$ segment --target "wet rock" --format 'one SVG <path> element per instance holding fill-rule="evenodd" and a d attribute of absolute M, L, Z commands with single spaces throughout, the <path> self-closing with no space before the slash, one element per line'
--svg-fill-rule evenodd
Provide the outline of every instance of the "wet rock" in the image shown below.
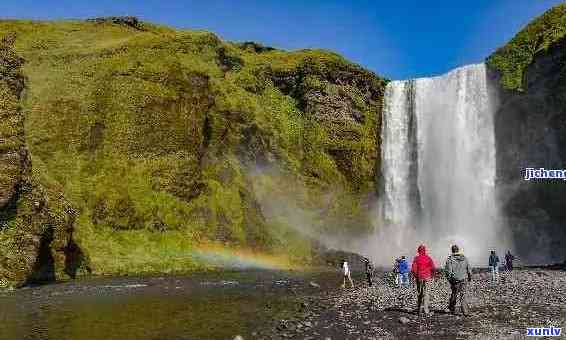
<path fill-rule="evenodd" d="M 302 338 L 313 337 L 319 339 L 317 331 L 324 329 L 323 334 L 330 335 L 334 338 L 342 338 L 344 330 L 352 338 L 412 338 L 420 336 L 431 338 L 436 336 L 453 337 L 491 338 L 495 334 L 509 334 L 518 329 L 522 330 L 533 324 L 566 324 L 566 305 L 561 301 L 566 301 L 566 271 L 533 270 L 502 273 L 500 282 L 493 284 L 489 277 L 472 281 L 467 288 L 468 304 L 470 308 L 469 317 L 447 314 L 445 310 L 450 294 L 450 288 L 446 280 L 440 279 L 433 281 L 430 286 L 430 307 L 433 312 L 426 318 L 415 319 L 414 312 L 416 308 L 416 290 L 414 285 L 404 289 L 395 288 L 386 280 L 376 280 L 376 284 L 371 289 L 359 288 L 345 291 L 339 290 L 328 294 L 318 300 L 309 300 L 310 304 L 320 308 L 320 312 L 303 319 Z M 414 323 L 415 327 L 399 327 L 399 324 L 410 325 Z M 312 322 L 312 327 L 305 327 L 305 321 Z M 379 326 L 372 327 L 372 320 L 376 320 Z M 545 273 L 540 275 L 536 271 Z"/>
<path fill-rule="evenodd" d="M 281 320 L 277 326 L 276 325 L 276 329 L 279 331 L 282 331 L 286 329 L 287 329 L 287 324 L 286 320 Z"/>
<path fill-rule="evenodd" d="M 316 288 L 320 288 L 320 285 L 313 281 L 310 281 L 309 284 L 311 287 Z"/>

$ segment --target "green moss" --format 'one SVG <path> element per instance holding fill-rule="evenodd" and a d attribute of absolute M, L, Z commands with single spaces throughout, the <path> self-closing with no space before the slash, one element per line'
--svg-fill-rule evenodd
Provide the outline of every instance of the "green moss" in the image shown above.
<path fill-rule="evenodd" d="M 94 273 L 161 272 L 206 269 L 206 265 L 190 255 L 200 244 L 211 242 L 238 249 L 248 249 L 274 255 L 288 254 L 295 263 L 308 263 L 311 255 L 311 243 L 292 222 L 271 219 L 264 214 L 264 196 L 258 195 L 257 169 L 275 169 L 285 174 L 285 182 L 272 178 L 276 190 L 290 200 L 297 199 L 299 210 L 315 212 L 309 222 L 319 232 L 344 229 L 359 230 L 369 228 L 369 212 L 363 203 L 373 188 L 377 164 L 379 113 L 385 80 L 331 52 L 322 50 L 280 51 L 249 43 L 237 44 L 225 42 L 209 32 L 177 30 L 145 23 L 138 29 L 108 21 L 94 22 L 64 21 L 56 22 L 0 21 L 0 31 L 16 32 L 16 51 L 25 58 L 26 93 L 22 101 L 25 117 L 26 144 L 29 150 L 35 180 L 54 201 L 51 215 L 64 218 L 68 203 L 75 213 L 73 236 Z M 312 107 L 314 94 L 345 105 L 345 111 L 357 111 L 363 119 L 324 120 Z M 284 194 L 284 188 L 305 188 L 303 193 Z"/>
<path fill-rule="evenodd" d="M 524 90 L 524 73 L 526 68 L 530 64 L 537 53 L 547 50 L 554 43 L 563 38 L 566 34 L 566 5 L 562 4 L 549 10 L 542 15 L 531 22 L 522 30 L 508 43 L 504 46 L 500 48 L 487 59 L 487 64 L 494 69 L 500 72 L 503 87 L 510 90 L 516 90 L 520 91 Z"/>

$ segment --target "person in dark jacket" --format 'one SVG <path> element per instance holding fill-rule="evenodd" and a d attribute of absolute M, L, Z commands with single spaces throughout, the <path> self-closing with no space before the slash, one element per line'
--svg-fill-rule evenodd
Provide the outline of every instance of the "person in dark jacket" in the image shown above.
<path fill-rule="evenodd" d="M 464 255 L 460 253 L 459 247 L 456 245 L 452 245 L 451 250 L 452 254 L 448 258 L 445 265 L 445 273 L 451 288 L 451 294 L 448 308 L 451 313 L 455 313 L 457 301 L 459 300 L 460 302 L 461 311 L 464 316 L 468 315 L 468 308 L 465 296 L 466 281 L 471 281 L 471 269 L 468 260 Z"/>
<path fill-rule="evenodd" d="M 401 277 L 399 271 L 399 266 L 400 258 L 396 258 L 394 263 L 393 272 L 395 276 L 395 283 L 399 288 Z"/>
<path fill-rule="evenodd" d="M 491 251 L 491 253 L 489 259 L 489 264 L 488 262 L 491 271 L 492 277 L 492 282 L 496 282 L 498 278 L 499 270 L 499 264 L 500 260 L 495 251 Z"/>
<path fill-rule="evenodd" d="M 421 315 L 421 311 L 424 311 L 425 315 L 429 315 L 429 297 L 428 288 L 436 270 L 434 262 L 426 253 L 426 248 L 424 245 L 420 245 L 417 250 L 418 254 L 414 259 L 412 264 L 411 271 L 416 280 L 418 296 L 417 301 L 418 314 Z"/>
<path fill-rule="evenodd" d="M 364 258 L 365 266 L 366 278 L 369 286 L 372 286 L 373 284 L 373 278 L 372 280 L 373 274 L 373 267 L 371 262 L 368 258 Z"/>
<path fill-rule="evenodd" d="M 515 259 L 515 257 L 511 254 L 510 250 L 508 250 L 505 256 L 506 269 L 509 271 L 512 271 L 513 269 L 513 262 Z"/>

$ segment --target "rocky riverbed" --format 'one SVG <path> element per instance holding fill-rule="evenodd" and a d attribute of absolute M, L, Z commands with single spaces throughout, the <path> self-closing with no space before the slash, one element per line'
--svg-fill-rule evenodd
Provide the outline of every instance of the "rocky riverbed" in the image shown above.
<path fill-rule="evenodd" d="M 500 280 L 495 284 L 490 282 L 490 273 L 476 273 L 467 288 L 467 295 L 471 313 L 467 316 L 450 314 L 445 311 L 450 293 L 449 285 L 444 278 L 438 277 L 431 285 L 431 316 L 416 316 L 416 289 L 414 283 L 406 288 L 396 288 L 388 274 L 379 274 L 373 287 L 369 287 L 359 281 L 357 288 L 339 290 L 312 295 L 304 300 L 301 311 L 293 318 L 279 321 L 269 330 L 263 333 L 255 334 L 254 338 L 273 339 L 413 339 L 417 338 L 438 339 L 512 339 L 526 337 L 526 327 L 566 326 L 566 270 L 533 269 L 526 269 L 500 274 Z"/>

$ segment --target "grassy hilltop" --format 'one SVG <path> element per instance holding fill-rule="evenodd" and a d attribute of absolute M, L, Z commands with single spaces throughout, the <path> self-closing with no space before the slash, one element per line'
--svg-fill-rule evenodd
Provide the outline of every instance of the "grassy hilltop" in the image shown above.
<path fill-rule="evenodd" d="M 1 230 L 0 278 L 20 283 L 33 272 L 36 277 L 72 275 L 88 270 L 101 274 L 181 271 L 204 268 L 206 264 L 193 254 L 202 244 L 286 258 L 280 260 L 291 265 L 309 263 L 315 254 L 304 232 L 308 227 L 332 233 L 367 231 L 370 226 L 369 200 L 375 191 L 378 162 L 379 113 L 386 80 L 324 50 L 280 51 L 253 43 L 227 43 L 210 32 L 178 30 L 138 21 L 134 18 L 107 18 L 87 21 L 40 22 L 19 20 L 0 21 L 0 35 L 4 36 L 3 51 L 11 51 L 8 59 L 2 54 L 2 67 L 19 76 L 18 88 L 10 100 L 12 113 L 17 112 L 22 121 L 18 141 L 28 164 L 21 167 L 40 196 L 41 205 L 50 218 L 33 227 L 22 228 L 25 203 L 18 184 L 13 191 L 0 190 L 14 202 Z M 26 248 L 18 247 L 28 238 L 34 241 Z"/>

